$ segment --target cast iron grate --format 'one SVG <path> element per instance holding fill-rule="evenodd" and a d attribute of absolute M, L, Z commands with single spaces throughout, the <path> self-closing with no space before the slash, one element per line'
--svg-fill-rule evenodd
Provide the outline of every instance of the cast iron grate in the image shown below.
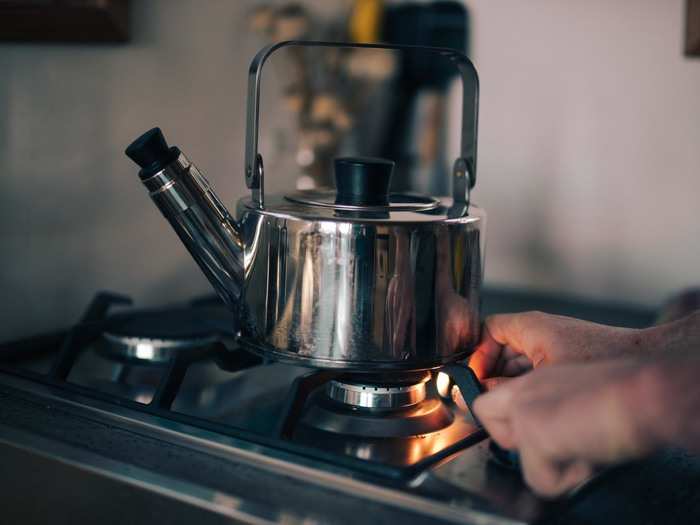
<path fill-rule="evenodd" d="M 63 391 L 145 413 L 218 434 L 321 461 L 353 471 L 396 480 L 410 479 L 455 453 L 484 439 L 487 435 L 480 427 L 473 433 L 445 448 L 411 465 L 399 466 L 333 453 L 291 441 L 291 436 L 303 413 L 308 398 L 316 389 L 338 376 L 340 372 L 325 370 L 315 370 L 296 378 L 291 385 L 277 429 L 272 436 L 172 410 L 172 406 L 190 365 L 203 359 L 211 359 L 223 370 L 233 372 L 271 363 L 239 348 L 231 350 L 221 343 L 176 353 L 169 359 L 151 401 L 145 404 L 116 395 L 69 382 L 67 378 L 84 348 L 97 340 L 109 325 L 109 312 L 113 307 L 133 304 L 130 298 L 109 292 L 100 292 L 94 297 L 78 323 L 67 332 L 50 334 L 0 345 L 0 371 L 51 386 Z M 460 390 L 468 406 L 483 389 L 467 365 L 452 364 L 441 368 Z M 43 374 L 11 366 L 23 358 L 44 353 L 60 344 L 48 374 Z"/>

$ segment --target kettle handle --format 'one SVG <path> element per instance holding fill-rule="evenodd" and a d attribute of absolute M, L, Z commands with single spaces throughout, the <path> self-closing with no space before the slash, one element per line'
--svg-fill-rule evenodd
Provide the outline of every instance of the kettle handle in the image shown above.
<path fill-rule="evenodd" d="M 465 55 L 453 49 L 433 47 L 384 44 L 328 42 L 320 41 L 282 41 L 265 47 L 259 51 L 253 59 L 249 68 L 246 125 L 245 172 L 246 186 L 251 189 L 254 203 L 261 209 L 264 205 L 264 176 L 263 159 L 258 150 L 259 130 L 260 98 L 263 65 L 270 56 L 280 48 L 293 46 L 382 49 L 406 52 L 426 52 L 441 56 L 451 60 L 459 71 L 462 79 L 463 97 L 460 156 L 456 160 L 453 166 L 453 186 L 452 191 L 455 204 L 467 205 L 469 201 L 469 192 L 474 187 L 476 180 L 477 142 L 479 80 L 475 67 Z M 470 100 L 474 101 L 473 106 L 466 104 Z"/>

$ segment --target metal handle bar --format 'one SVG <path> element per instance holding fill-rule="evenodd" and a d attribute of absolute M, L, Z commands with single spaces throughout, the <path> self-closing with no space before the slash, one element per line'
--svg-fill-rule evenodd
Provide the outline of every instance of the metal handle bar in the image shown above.
<path fill-rule="evenodd" d="M 252 190 L 253 200 L 261 209 L 264 205 L 264 175 L 263 160 L 258 150 L 260 103 L 260 90 L 263 65 L 270 56 L 280 48 L 293 46 L 379 49 L 394 50 L 405 52 L 428 52 L 447 58 L 453 62 L 461 74 L 463 89 L 463 105 L 460 156 L 456 160 L 453 167 L 453 198 L 455 203 L 468 204 L 470 189 L 474 187 L 476 179 L 477 141 L 479 83 L 477 73 L 471 61 L 463 54 L 453 49 L 433 47 L 384 44 L 368 44 L 314 41 L 283 41 L 268 46 L 260 50 L 253 59 L 249 68 L 246 125 L 245 174 L 247 187 Z M 473 106 L 467 103 L 473 100 Z"/>

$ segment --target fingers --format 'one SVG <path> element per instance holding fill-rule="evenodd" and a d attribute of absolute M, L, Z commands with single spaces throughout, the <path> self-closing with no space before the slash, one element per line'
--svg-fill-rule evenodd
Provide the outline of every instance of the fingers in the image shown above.
<path fill-rule="evenodd" d="M 541 312 L 534 311 L 514 314 L 502 314 L 490 316 L 485 322 L 485 330 L 494 341 L 503 347 L 511 349 L 514 353 L 527 356 L 528 360 L 536 366 L 544 361 L 547 353 L 551 348 L 550 340 L 553 316 Z"/>
<path fill-rule="evenodd" d="M 495 341 L 501 345 L 507 345 L 517 348 L 522 348 L 522 318 L 528 314 L 519 314 L 499 314 L 488 317 L 485 322 L 485 327 L 489 334 Z"/>
<path fill-rule="evenodd" d="M 490 437 L 504 449 L 513 450 L 517 449 L 517 446 L 512 425 L 509 419 L 505 419 L 489 418 L 486 424 L 482 418 L 480 418 L 481 423 L 486 427 Z"/>
<path fill-rule="evenodd" d="M 513 378 L 508 377 L 504 377 L 492 377 L 481 380 L 482 385 L 484 386 L 487 391 L 489 391 L 508 381 Z"/>
<path fill-rule="evenodd" d="M 491 334 L 487 326 L 483 327 L 481 340 L 474 352 L 470 357 L 469 365 L 474 371 L 478 378 L 483 379 L 499 376 L 506 376 L 513 377 L 521 374 L 531 369 L 532 364 L 528 356 L 516 348 L 499 343 Z"/>
<path fill-rule="evenodd" d="M 486 429 L 493 440 L 506 449 L 515 449 L 519 451 L 523 476 L 527 484 L 539 495 L 545 497 L 555 497 L 577 486 L 592 475 L 592 468 L 589 462 L 577 460 L 564 463 L 548 454 L 545 447 L 540 447 L 531 427 L 529 433 L 524 426 L 525 433 L 519 437 L 514 420 L 520 417 L 529 417 L 533 414 L 516 414 L 520 406 L 516 397 L 522 394 L 522 389 L 530 378 L 524 377 L 515 379 L 500 380 L 496 388 L 478 397 L 473 404 L 474 412 Z"/>
<path fill-rule="evenodd" d="M 576 487 L 592 476 L 593 470 L 589 462 L 581 461 L 575 461 L 563 464 L 555 461 L 531 447 L 525 447 L 520 452 L 520 461 L 524 479 L 537 495 L 547 498 L 552 498 L 560 495 Z"/>
<path fill-rule="evenodd" d="M 500 419 L 505 419 L 509 418 L 513 404 L 514 387 L 521 380 L 519 378 L 501 383 L 498 388 L 489 391 L 477 397 L 474 402 L 474 408 L 482 423 L 491 418 Z"/>
<path fill-rule="evenodd" d="M 512 377 L 521 375 L 533 369 L 533 365 L 529 357 L 525 355 L 519 355 L 506 360 L 502 368 L 501 372 L 501 376 Z"/>
<path fill-rule="evenodd" d="M 519 451 L 520 457 L 520 464 L 524 480 L 538 495 L 546 497 L 554 497 L 557 493 L 559 474 L 554 465 L 531 447 L 525 447 Z"/>
<path fill-rule="evenodd" d="M 480 343 L 477 346 L 473 354 L 470 356 L 469 363 L 470 368 L 474 371 L 478 378 L 482 379 L 493 376 L 497 366 L 500 356 L 503 347 L 490 336 L 488 329 L 484 326 Z"/>
<path fill-rule="evenodd" d="M 594 474 L 594 467 L 589 462 L 581 461 L 576 461 L 565 468 L 564 472 L 562 472 L 561 479 L 556 495 L 572 490 L 591 478 Z"/>
<path fill-rule="evenodd" d="M 476 416 L 486 429 L 491 437 L 500 445 L 505 448 L 512 449 L 518 447 L 513 430 L 511 414 L 511 409 L 513 405 L 513 383 L 520 381 L 517 379 L 513 379 L 505 382 L 501 382 L 497 388 L 479 396 L 474 400 L 473 409 Z"/>
<path fill-rule="evenodd" d="M 620 430 L 608 424 L 604 424 L 606 420 L 623 421 L 618 412 L 611 413 L 611 404 L 608 384 L 617 385 L 620 381 L 620 373 L 627 370 L 607 363 L 590 365 L 555 365 L 539 368 L 520 377 L 499 382 L 498 386 L 476 398 L 474 405 L 474 412 L 496 443 L 505 448 L 518 450 L 524 479 L 534 492 L 544 497 L 555 497 L 578 486 L 593 474 L 593 466 L 625 459 L 625 454 L 617 452 L 612 456 L 602 456 Z M 585 421 L 596 421 L 597 425 L 588 425 Z"/>

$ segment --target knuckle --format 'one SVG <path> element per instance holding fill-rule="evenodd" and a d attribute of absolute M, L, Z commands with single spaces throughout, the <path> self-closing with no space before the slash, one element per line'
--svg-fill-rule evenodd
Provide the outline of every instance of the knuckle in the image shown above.
<path fill-rule="evenodd" d="M 546 498 L 553 498 L 559 495 L 563 492 L 563 488 L 559 484 L 551 475 L 537 480 L 530 481 L 526 480 L 535 493 L 540 496 Z"/>
<path fill-rule="evenodd" d="M 511 314 L 492 314 L 485 318 L 484 324 L 487 330 L 492 330 L 496 326 L 502 323 L 505 318 Z"/>
<path fill-rule="evenodd" d="M 523 462 L 523 477 L 528 486 L 539 496 L 550 498 L 555 496 L 561 493 L 560 476 L 557 467 L 543 457 L 538 457 L 530 450 L 528 455 L 523 453 L 522 459 L 529 458 Z"/>

